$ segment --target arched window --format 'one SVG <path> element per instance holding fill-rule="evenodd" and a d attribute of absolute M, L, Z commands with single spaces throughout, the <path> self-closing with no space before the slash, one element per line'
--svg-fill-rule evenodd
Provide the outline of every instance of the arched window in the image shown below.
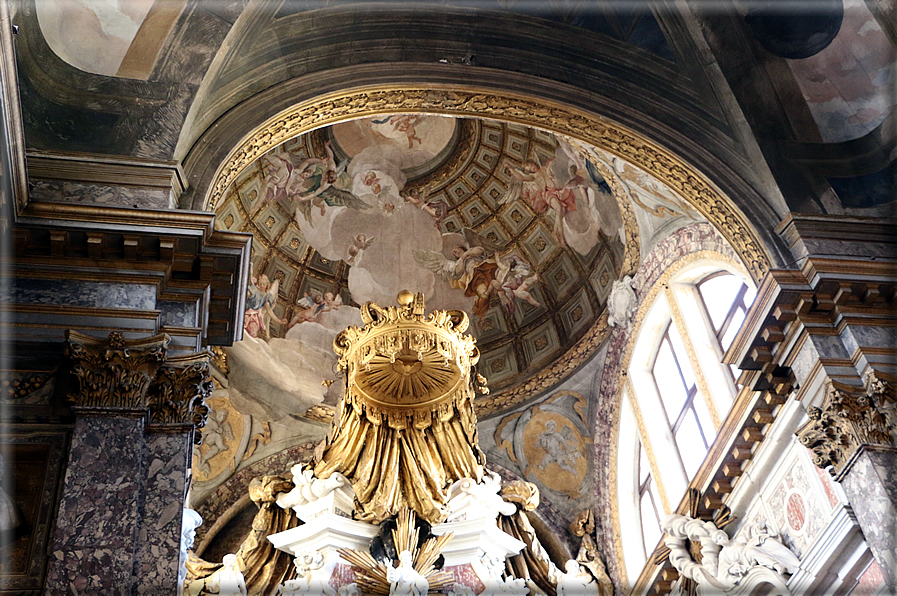
<path fill-rule="evenodd" d="M 698 473 L 734 400 L 736 390 L 733 374 L 721 361 L 743 321 L 755 293 L 746 277 L 727 264 L 701 261 L 658 281 L 647 293 L 632 331 L 635 337 L 625 374 L 617 463 L 621 534 L 627 530 L 637 533 L 635 538 L 622 538 L 626 575 L 634 581 L 661 538 L 660 522 L 681 500 L 691 479 Z M 635 516 L 637 523 L 624 521 L 627 515 Z"/>

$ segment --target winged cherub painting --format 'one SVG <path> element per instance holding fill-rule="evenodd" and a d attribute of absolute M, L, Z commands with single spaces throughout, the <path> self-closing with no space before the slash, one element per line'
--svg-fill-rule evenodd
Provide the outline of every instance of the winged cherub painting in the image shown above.
<path fill-rule="evenodd" d="M 504 260 L 499 253 L 499 248 L 473 230 L 464 227 L 461 233 L 443 234 L 443 252 L 415 249 L 413 253 L 416 261 L 450 283 L 451 287 L 463 291 L 465 296 L 475 298 L 472 312 L 480 319 L 484 318 L 488 310 L 492 295 L 497 295 L 506 308 L 513 310 L 511 304 L 515 298 L 525 299 L 535 306 L 540 305 L 527 290 L 537 279 L 530 267 L 517 256 Z"/>
<path fill-rule="evenodd" d="M 278 291 L 279 280 L 275 280 L 272 285 L 267 275 L 263 274 L 257 277 L 251 276 L 251 281 L 246 300 L 246 308 L 244 316 L 244 329 L 248 335 L 258 339 L 260 333 L 266 338 L 269 334 L 269 328 L 270 319 L 282 324 L 286 322 L 279 318 L 274 312 L 273 307 L 276 303 Z"/>

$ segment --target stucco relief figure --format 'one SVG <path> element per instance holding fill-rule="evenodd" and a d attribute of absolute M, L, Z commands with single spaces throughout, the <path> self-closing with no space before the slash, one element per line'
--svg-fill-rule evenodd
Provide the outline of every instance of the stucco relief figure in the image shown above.
<path fill-rule="evenodd" d="M 394 568 L 392 567 L 387 567 L 387 579 L 390 583 L 389 596 L 427 596 L 429 589 L 429 583 L 427 579 L 413 568 L 412 552 L 406 550 L 399 553 L 399 566 Z"/>
<path fill-rule="evenodd" d="M 322 572 L 325 566 L 325 562 L 323 554 L 319 552 L 303 552 L 296 556 L 295 561 L 298 578 L 284 582 L 280 589 L 279 594 L 283 596 L 337 596 L 337 591 L 330 585 Z"/>
<path fill-rule="evenodd" d="M 451 591 L 449 591 L 448 596 L 477 596 L 476 592 L 470 587 L 458 584 L 455 584 Z"/>
<path fill-rule="evenodd" d="M 748 529 L 747 534 L 732 540 L 721 530 L 717 530 L 710 537 L 713 542 L 720 546 L 718 578 L 725 583 L 735 583 L 753 567 L 762 566 L 773 570 L 781 574 L 792 574 L 798 570 L 801 562 L 796 555 L 782 543 L 778 534 L 771 530 L 766 520 L 761 519 Z"/>
<path fill-rule="evenodd" d="M 222 559 L 223 567 L 215 572 L 205 583 L 205 589 L 204 594 L 216 594 L 222 596 L 247 596 L 247 590 L 244 578 L 237 566 L 237 557 L 233 554 L 228 554 Z"/>
<path fill-rule="evenodd" d="M 537 436 L 536 445 L 544 451 L 543 458 L 537 466 L 540 470 L 545 470 L 549 464 L 555 463 L 562 469 L 577 475 L 576 462 L 584 456 L 577 446 L 578 440 L 571 428 L 564 426 L 559 432 L 555 420 L 548 420 L 545 425 L 545 429 Z"/>
<path fill-rule="evenodd" d="M 632 285 L 632 277 L 627 275 L 621 280 L 615 280 L 607 302 L 608 316 L 608 323 L 613 326 L 619 326 L 628 329 L 631 324 L 632 317 L 635 311 L 638 300 Z"/>
<path fill-rule="evenodd" d="M 244 331 L 255 339 L 262 335 L 267 337 L 269 333 L 269 324 L 272 319 L 281 324 L 287 322 L 276 316 L 273 308 L 276 303 L 279 283 L 276 279 L 272 284 L 266 274 L 257 277 L 251 276 L 251 284 L 248 291 L 246 302 L 246 310 L 244 316 Z"/>
<path fill-rule="evenodd" d="M 782 543 L 777 534 L 762 520 L 747 529 L 743 535 L 735 539 L 729 539 L 728 535 L 709 521 L 698 520 L 678 514 L 670 514 L 661 525 L 666 535 L 664 542 L 670 549 L 669 559 L 681 575 L 720 590 L 727 590 L 735 585 L 754 568 L 765 567 L 781 575 L 792 574 L 798 570 L 800 561 L 796 555 Z M 685 543 L 685 539 L 701 545 L 701 563 L 695 561 Z"/>
<path fill-rule="evenodd" d="M 211 460 L 219 454 L 228 451 L 227 442 L 235 439 L 233 428 L 228 419 L 228 411 L 223 408 L 210 410 L 206 424 L 203 430 L 203 444 L 208 448 L 197 451 L 198 470 L 207 476 L 211 474 Z"/>
<path fill-rule="evenodd" d="M 186 563 L 189 557 L 188 551 L 192 548 L 195 540 L 196 532 L 196 528 L 202 524 L 203 520 L 201 516 L 195 511 L 189 508 L 184 508 L 182 515 L 182 522 L 179 565 L 178 572 L 178 585 L 182 585 L 187 577 Z"/>

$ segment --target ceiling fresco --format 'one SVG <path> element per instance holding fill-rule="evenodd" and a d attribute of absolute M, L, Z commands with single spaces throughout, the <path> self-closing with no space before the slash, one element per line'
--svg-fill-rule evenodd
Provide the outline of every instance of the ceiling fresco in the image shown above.
<path fill-rule="evenodd" d="M 230 400 L 239 411 L 265 421 L 299 419 L 309 407 L 335 405 L 341 390 L 331 343 L 337 332 L 360 321 L 358 306 L 367 301 L 390 305 L 402 289 L 424 292 L 429 308 L 459 308 L 472 314 L 472 328 L 482 354 L 479 367 L 493 391 L 517 385 L 557 360 L 599 322 L 614 280 L 620 278 L 627 234 L 638 235 L 644 252 L 656 237 L 699 218 L 689 205 L 652 177 L 617 158 L 544 131 L 490 120 L 407 114 L 393 114 L 341 123 L 291 139 L 248 166 L 228 189 L 216 211 L 218 228 L 253 233 L 251 290 L 247 299 L 244 339 L 228 349 Z M 619 200 L 631 205 L 636 219 L 624 225 Z"/>

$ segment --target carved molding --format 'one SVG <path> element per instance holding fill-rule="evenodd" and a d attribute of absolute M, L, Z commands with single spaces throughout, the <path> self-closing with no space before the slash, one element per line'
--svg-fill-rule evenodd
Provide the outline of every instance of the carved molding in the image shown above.
<path fill-rule="evenodd" d="M 164 361 L 170 337 L 163 334 L 137 340 L 125 340 L 122 332 L 112 331 L 106 340 L 96 338 L 73 331 L 66 331 L 65 356 L 75 361 L 72 371 L 79 381 L 79 390 L 67 396 L 74 402 L 76 409 L 102 411 L 114 410 L 123 411 L 145 409 L 147 391 L 157 371 Z"/>
<path fill-rule="evenodd" d="M 199 445 L 202 439 L 201 430 L 205 425 L 209 414 L 209 408 L 205 401 L 214 389 L 210 373 L 210 363 L 211 353 L 205 352 L 174 360 L 170 360 L 158 371 L 148 392 L 147 403 L 149 410 L 149 425 L 160 426 L 193 424 L 195 431 L 194 442 Z"/>
<path fill-rule="evenodd" d="M 812 406 L 808 410 L 809 421 L 796 431 L 799 441 L 814 453 L 814 463 L 821 468 L 829 470 L 833 476 L 838 476 L 857 450 L 864 444 L 897 445 L 897 419 L 895 415 L 895 384 L 879 377 L 875 372 L 870 370 L 864 377 L 865 392 L 853 388 L 834 381 L 829 381 L 821 407 Z"/>

